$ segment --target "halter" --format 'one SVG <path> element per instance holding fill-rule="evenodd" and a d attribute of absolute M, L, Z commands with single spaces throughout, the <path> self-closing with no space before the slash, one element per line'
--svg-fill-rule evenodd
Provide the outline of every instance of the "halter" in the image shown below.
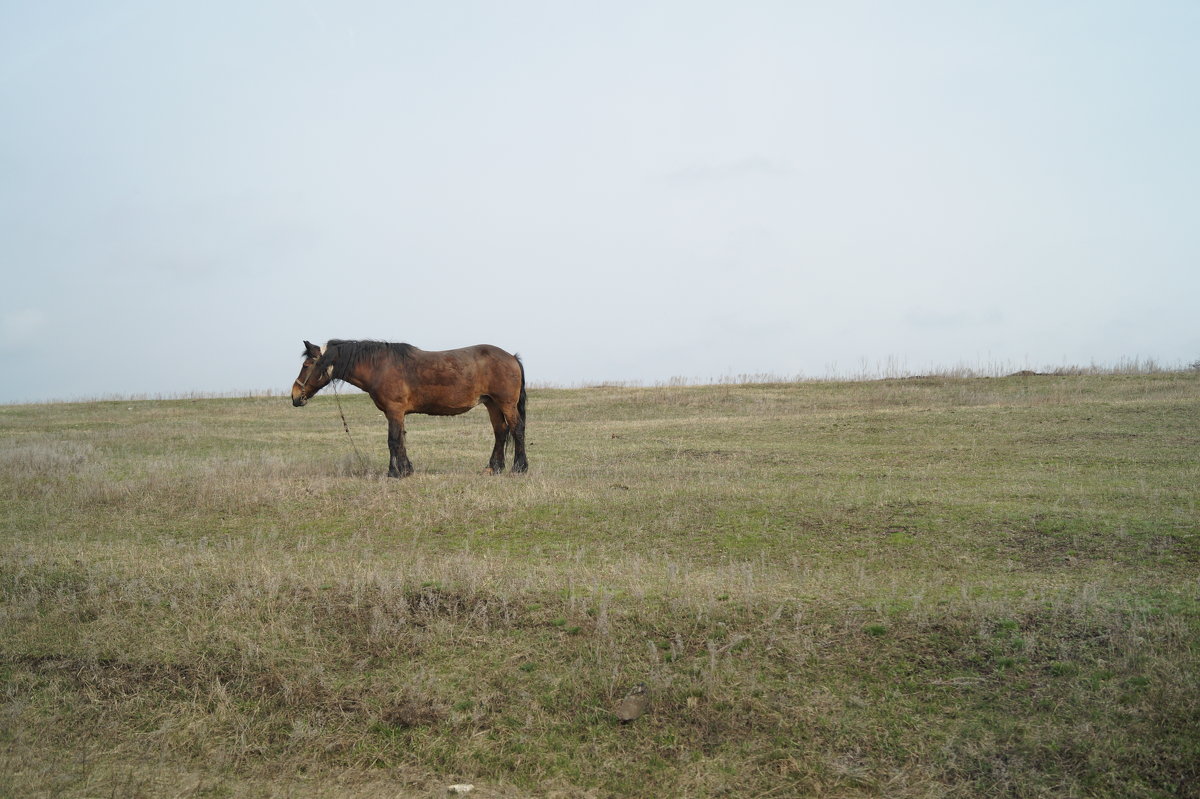
<path fill-rule="evenodd" d="M 317 364 L 319 363 L 319 359 L 314 359 L 312 366 L 309 370 L 308 374 L 303 381 L 297 380 L 296 382 L 301 390 L 302 393 L 308 382 L 316 371 Z"/>

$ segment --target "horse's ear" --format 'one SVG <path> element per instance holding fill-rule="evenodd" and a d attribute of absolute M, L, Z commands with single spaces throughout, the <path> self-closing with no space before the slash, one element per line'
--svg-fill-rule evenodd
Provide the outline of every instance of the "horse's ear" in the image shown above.
<path fill-rule="evenodd" d="M 304 342 L 306 352 L 310 358 L 319 358 L 321 354 L 320 348 L 306 340 Z"/>

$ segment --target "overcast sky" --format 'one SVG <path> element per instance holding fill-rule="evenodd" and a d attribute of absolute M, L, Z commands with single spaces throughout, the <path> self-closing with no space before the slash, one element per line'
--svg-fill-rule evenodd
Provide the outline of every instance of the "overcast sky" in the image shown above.
<path fill-rule="evenodd" d="M 126 394 L 287 390 L 299 369 L 302 339 L 380 338 L 437 350 L 484 342 L 522 353 L 531 382 L 570 385 L 589 381 L 847 373 L 887 362 L 916 373 L 934 366 L 1010 364 L 1018 368 L 1153 358 L 1169 366 L 1200 358 L 1200 1 L 738 2 L 240 2 L 0 2 L 0 402 Z"/>

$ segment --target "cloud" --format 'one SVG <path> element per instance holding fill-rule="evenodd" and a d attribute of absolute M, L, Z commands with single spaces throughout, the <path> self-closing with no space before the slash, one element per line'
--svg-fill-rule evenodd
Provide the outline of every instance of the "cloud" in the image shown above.
<path fill-rule="evenodd" d="M 750 156 L 739 159 L 706 164 L 695 164 L 666 173 L 665 181 L 672 184 L 689 184 L 754 179 L 775 179 L 791 177 L 796 172 L 791 166 L 783 162 L 762 156 Z"/>
<path fill-rule="evenodd" d="M 1005 320 L 1004 314 L 998 307 L 988 308 L 966 308 L 952 311 L 925 309 L 915 309 L 906 314 L 906 320 L 911 327 L 921 329 L 931 329 L 960 328 L 1002 325 Z"/>
<path fill-rule="evenodd" d="M 35 308 L 25 308 L 3 313 L 0 317 L 0 334 L 3 346 L 9 346 L 26 342 L 37 336 L 47 327 L 48 317 L 42 310 Z"/>

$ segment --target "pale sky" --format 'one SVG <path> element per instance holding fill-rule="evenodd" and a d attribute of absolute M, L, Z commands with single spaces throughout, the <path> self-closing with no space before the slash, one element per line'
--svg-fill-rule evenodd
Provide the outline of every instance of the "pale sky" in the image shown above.
<path fill-rule="evenodd" d="M 530 381 L 543 384 L 718 378 L 750 373 L 816 377 L 888 362 L 910 370 L 995 363 L 1025 368 L 1151 358 L 1168 365 L 1200 360 L 1200 6 L 1196 0 L 733 2 L 224 2 L 0 2 L 0 402 L 198 392 L 287 391 L 299 368 L 302 339 L 379 338 L 439 350 L 484 342 L 522 353 Z"/>

